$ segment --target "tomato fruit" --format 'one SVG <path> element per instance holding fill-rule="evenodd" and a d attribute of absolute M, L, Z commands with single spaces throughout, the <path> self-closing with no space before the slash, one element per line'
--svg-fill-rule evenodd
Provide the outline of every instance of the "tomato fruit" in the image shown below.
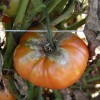
<path fill-rule="evenodd" d="M 88 49 L 84 42 L 77 36 L 76 35 L 67 33 L 63 34 L 55 33 L 53 37 L 54 41 L 55 49 L 53 50 L 49 47 L 49 43 L 48 42 L 45 38 L 47 35 L 47 33 L 31 32 L 33 33 L 27 32 L 22 37 L 19 44 L 16 48 L 13 56 L 14 62 L 14 66 L 16 70 L 19 74 L 21 76 L 25 79 L 29 81 L 37 86 L 46 87 L 44 88 L 61 89 L 66 88 L 74 83 L 80 78 L 84 71 L 87 65 L 88 58 L 89 56 Z M 38 27 L 30 28 L 34 30 L 39 30 L 44 29 L 37 26 Z"/>
<path fill-rule="evenodd" d="M 1 90 L 0 91 L 0 100 L 16 100 L 14 95 L 12 93 L 8 87 L 8 83 L 7 80 L 3 80 L 5 84 L 4 88 L 5 86 L 5 88 Z"/>
<path fill-rule="evenodd" d="M 6 91 L 5 89 L 4 91 L 0 91 L 0 100 L 17 100 L 15 98 L 9 90 Z"/>
<path fill-rule="evenodd" d="M 9 7 L 6 8 L 5 12 L 8 16 L 12 17 L 16 15 L 20 1 L 21 0 L 10 0 L 9 3 Z"/>

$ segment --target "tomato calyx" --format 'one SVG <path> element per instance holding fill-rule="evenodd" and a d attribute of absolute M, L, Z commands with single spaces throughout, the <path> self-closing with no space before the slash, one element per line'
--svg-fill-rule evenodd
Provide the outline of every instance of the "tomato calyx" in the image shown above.
<path fill-rule="evenodd" d="M 51 54 L 56 51 L 56 46 L 54 42 L 53 41 L 53 46 L 50 46 L 52 45 L 48 42 L 44 44 L 43 45 L 43 49 L 45 53 L 50 54 Z"/>
<path fill-rule="evenodd" d="M 54 54 L 56 52 L 58 52 L 58 50 L 57 50 L 59 46 L 59 43 L 64 39 L 66 39 L 66 36 L 68 38 L 74 34 L 66 34 L 62 33 L 64 34 L 60 33 L 62 34 L 56 34 L 53 38 L 53 45 L 51 45 L 50 41 L 48 39 L 45 35 L 40 39 L 37 39 L 31 38 L 26 41 L 25 44 L 26 45 L 30 47 L 32 49 L 38 50 L 43 52 L 47 55 Z"/>
<path fill-rule="evenodd" d="M 56 51 L 57 45 L 56 47 L 56 43 L 57 42 L 53 41 L 53 47 L 48 40 L 44 35 L 40 40 L 32 38 L 27 40 L 27 42 L 26 40 L 24 44 L 26 44 L 24 45 L 31 47 L 29 48 L 37 50 L 42 51 L 46 54 L 48 55 L 51 54 Z"/>
<path fill-rule="evenodd" d="M 44 51 L 47 53 L 51 53 L 55 50 L 51 48 L 50 43 L 46 44 L 43 46 Z"/>

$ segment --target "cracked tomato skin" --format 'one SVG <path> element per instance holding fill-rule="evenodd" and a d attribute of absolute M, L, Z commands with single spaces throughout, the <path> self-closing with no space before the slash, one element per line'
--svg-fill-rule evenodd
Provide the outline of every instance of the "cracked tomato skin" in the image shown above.
<path fill-rule="evenodd" d="M 29 45 L 25 45 L 26 41 L 29 40 L 33 39 L 33 41 L 44 44 L 43 43 L 43 40 L 42 40 L 45 34 L 44 32 L 44 35 L 41 35 L 41 33 L 35 32 L 31 33 L 25 33 L 22 37 L 19 44 L 16 48 L 13 56 L 14 62 L 14 66 L 19 75 L 23 77 L 24 79 L 29 81 L 35 85 L 47 88 L 57 89 L 61 89 L 66 88 L 74 83 L 79 80 L 79 79 L 85 70 L 86 68 L 89 55 L 87 47 L 83 41 L 77 36 L 73 34 L 65 37 L 58 42 L 57 46 L 55 51 L 49 54 L 46 53 L 43 49 L 43 47 L 39 47 L 38 45 L 34 45 L 34 44 L 30 46 L 30 43 Z M 35 27 L 30 29 L 37 30 L 41 30 L 41 28 L 39 27 Z M 55 36 L 59 33 L 56 33 L 54 37 L 57 37 Z"/>

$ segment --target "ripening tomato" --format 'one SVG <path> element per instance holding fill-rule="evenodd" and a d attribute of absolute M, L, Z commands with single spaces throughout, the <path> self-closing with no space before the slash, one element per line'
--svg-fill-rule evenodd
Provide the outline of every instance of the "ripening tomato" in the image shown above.
<path fill-rule="evenodd" d="M 6 8 L 5 11 L 6 14 L 11 17 L 15 16 L 17 12 L 20 1 L 21 0 L 10 0 L 9 3 L 9 7 Z"/>
<path fill-rule="evenodd" d="M 17 100 L 15 98 L 9 90 L 6 91 L 5 89 L 4 91 L 0 91 L 0 100 Z"/>
<path fill-rule="evenodd" d="M 71 85 L 77 81 L 81 76 L 86 68 L 89 55 L 87 47 L 83 41 L 77 36 L 73 34 L 65 33 L 66 34 L 61 34 L 57 33 L 53 34 L 54 45 L 55 49 L 50 47 L 50 42 L 49 44 L 47 37 L 46 39 L 47 33 L 31 32 L 33 33 L 27 32 L 22 37 L 18 46 L 16 47 L 13 58 L 14 60 L 14 66 L 16 70 L 19 74 L 21 76 L 25 79 L 38 86 L 55 89 L 62 89 L 67 87 Z M 36 27 L 31 29 L 35 30 L 39 30 L 42 28 L 38 27 Z"/>
<path fill-rule="evenodd" d="M 3 80 L 5 83 L 4 89 L 0 90 L 0 100 L 16 100 L 14 95 L 13 94 L 9 89 L 8 87 L 8 83 L 7 80 Z"/>

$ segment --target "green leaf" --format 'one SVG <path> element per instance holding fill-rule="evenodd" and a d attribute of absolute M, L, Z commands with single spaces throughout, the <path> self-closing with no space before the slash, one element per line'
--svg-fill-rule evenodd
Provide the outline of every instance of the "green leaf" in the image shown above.
<path fill-rule="evenodd" d="M 17 25 L 22 24 L 23 19 L 25 15 L 25 13 L 29 0 L 21 0 L 20 5 L 16 18 L 15 17 L 14 27 L 19 26 Z"/>
<path fill-rule="evenodd" d="M 46 7 L 48 14 L 52 12 L 54 9 L 62 0 L 51 0 L 51 2 L 47 5 L 46 6 L 48 7 Z M 45 14 L 42 13 L 41 17 L 41 21 L 42 20 L 46 17 Z"/>
<path fill-rule="evenodd" d="M 35 100 L 44 100 L 42 96 L 42 94 L 43 88 L 39 87 L 35 87 L 35 95 L 34 93 L 35 97 Z"/>
<path fill-rule="evenodd" d="M 71 1 L 70 5 L 68 6 L 67 11 L 66 11 L 60 16 L 58 18 L 51 22 L 51 25 L 54 26 L 58 24 L 64 20 L 69 18 L 72 14 L 75 7 L 75 5 L 74 1 L 75 0 Z"/>
<path fill-rule="evenodd" d="M 60 13 L 58 14 L 62 14 L 63 11 L 66 7 L 68 0 L 61 0 L 61 2 L 57 5 L 58 6 L 54 9 Z"/>
<path fill-rule="evenodd" d="M 7 46 L 6 51 L 4 55 L 4 68 L 11 68 L 13 61 L 12 63 L 12 58 L 15 46 L 15 44 L 12 33 L 8 33 L 6 34 L 7 38 Z"/>
<path fill-rule="evenodd" d="M 14 83 L 14 80 L 12 76 L 10 74 L 9 82 L 9 86 L 12 92 L 15 96 L 17 99 L 18 100 L 22 100 L 21 97 L 20 93 L 18 92 Z"/>
<path fill-rule="evenodd" d="M 84 24 L 85 24 L 86 20 L 86 18 L 85 18 L 81 20 L 80 21 L 73 24 L 67 27 L 68 30 L 76 30 Z"/>
<path fill-rule="evenodd" d="M 87 82 L 91 82 L 100 80 L 100 75 L 97 75 L 92 78 L 90 78 L 86 79 Z"/>
<path fill-rule="evenodd" d="M 46 7 L 41 0 L 36 0 L 38 1 L 34 0 L 30 0 L 32 1 L 30 2 L 26 12 L 26 16 L 24 18 L 21 29 L 28 29 L 30 25 L 32 22 L 32 21 L 36 14 L 40 12 Z"/>
<path fill-rule="evenodd" d="M 34 90 L 34 85 L 27 81 L 28 90 L 27 93 L 27 100 L 33 100 L 35 91 Z"/>
<path fill-rule="evenodd" d="M 26 95 L 27 100 L 43 100 L 42 93 L 42 88 L 41 87 L 37 87 L 32 84 L 31 83 L 27 81 L 28 90 L 27 93 L 27 97 Z"/>
<path fill-rule="evenodd" d="M 54 90 L 53 93 L 54 91 L 55 100 L 64 100 L 64 99 L 59 90 Z"/>

